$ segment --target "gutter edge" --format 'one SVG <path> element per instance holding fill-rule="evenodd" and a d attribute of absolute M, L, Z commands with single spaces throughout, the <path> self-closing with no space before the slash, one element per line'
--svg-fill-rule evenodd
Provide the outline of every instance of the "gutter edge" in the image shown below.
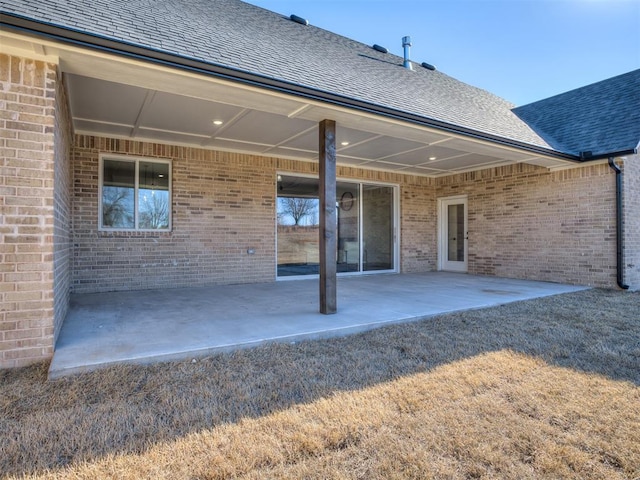
<path fill-rule="evenodd" d="M 623 235 L 623 225 L 622 182 L 622 171 L 619 166 L 615 163 L 614 156 L 610 156 L 608 159 L 608 163 L 611 169 L 614 170 L 616 177 L 616 268 L 616 280 L 618 287 L 624 290 L 628 290 L 630 287 L 624 282 L 623 259 L 624 250 Z"/>
<path fill-rule="evenodd" d="M 149 62 L 238 82 L 278 92 L 310 99 L 378 115 L 480 140 L 496 143 L 500 145 L 576 163 L 581 163 L 586 160 L 580 156 L 555 150 L 484 132 L 380 105 L 285 81 L 218 64 L 178 55 L 132 43 L 114 40 L 108 37 L 88 33 L 78 30 L 49 23 L 39 22 L 20 15 L 1 11 L 0 25 L 32 35 L 44 36 L 54 40 Z"/>
<path fill-rule="evenodd" d="M 618 157 L 629 155 L 634 155 L 638 153 L 638 148 L 634 148 L 630 149 L 600 154 L 593 156 L 589 155 L 585 155 L 586 152 L 581 152 L 579 157 L 582 162 L 589 162 L 593 161 L 606 159 L 608 160 L 613 158 Z"/>

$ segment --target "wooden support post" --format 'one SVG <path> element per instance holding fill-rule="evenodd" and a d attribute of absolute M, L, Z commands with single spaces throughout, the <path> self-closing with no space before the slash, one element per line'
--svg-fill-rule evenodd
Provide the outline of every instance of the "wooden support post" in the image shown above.
<path fill-rule="evenodd" d="M 337 312 L 337 267 L 336 263 L 337 247 L 336 179 L 336 121 L 325 119 L 319 123 L 319 195 L 320 199 L 319 238 L 320 273 L 320 313 L 327 314 L 333 314 Z"/>

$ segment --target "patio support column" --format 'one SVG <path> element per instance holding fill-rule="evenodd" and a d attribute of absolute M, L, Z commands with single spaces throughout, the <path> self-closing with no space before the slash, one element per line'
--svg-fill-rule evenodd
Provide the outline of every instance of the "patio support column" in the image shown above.
<path fill-rule="evenodd" d="M 337 312 L 337 267 L 336 263 L 337 247 L 336 179 L 336 148 L 335 141 L 336 121 L 325 119 L 319 123 L 319 187 L 320 211 L 319 226 L 320 288 L 320 313 L 327 314 L 333 314 Z"/>

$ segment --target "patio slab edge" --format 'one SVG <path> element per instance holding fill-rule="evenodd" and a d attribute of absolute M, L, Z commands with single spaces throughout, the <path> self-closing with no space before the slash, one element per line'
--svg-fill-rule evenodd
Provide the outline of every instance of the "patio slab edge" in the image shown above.
<path fill-rule="evenodd" d="M 438 312 L 418 315 L 412 315 L 400 314 L 392 319 L 307 331 L 293 334 L 269 337 L 244 342 L 230 343 L 201 348 L 191 348 L 178 351 L 136 355 L 117 359 L 90 363 L 85 363 L 68 366 L 59 366 L 54 354 L 48 373 L 49 380 L 55 380 L 68 376 L 86 373 L 116 365 L 146 365 L 158 362 L 183 361 L 189 359 L 196 359 L 222 353 L 228 353 L 237 350 L 253 348 L 274 343 L 294 343 L 342 337 L 365 332 L 388 326 L 422 321 L 440 315 L 445 315 L 453 313 L 478 310 L 529 300 L 530 299 L 515 299 L 478 305 L 472 307 L 443 309 Z M 563 294 L 567 292 L 541 294 L 540 297 L 545 297 Z M 590 287 L 574 287 L 569 291 L 577 291 L 590 289 Z"/>

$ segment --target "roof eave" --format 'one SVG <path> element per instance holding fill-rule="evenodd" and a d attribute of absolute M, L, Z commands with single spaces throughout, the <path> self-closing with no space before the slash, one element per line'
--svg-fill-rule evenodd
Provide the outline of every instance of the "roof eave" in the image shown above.
<path fill-rule="evenodd" d="M 638 147 L 636 147 L 631 149 L 616 151 L 606 153 L 602 153 L 594 155 L 587 155 L 587 152 L 581 152 L 580 157 L 582 162 L 587 162 L 619 157 L 630 155 L 634 155 L 638 153 Z"/>
<path fill-rule="evenodd" d="M 194 58 L 170 53 L 138 44 L 117 40 L 111 38 L 45 22 L 36 21 L 27 17 L 1 11 L 2 15 L 0 25 L 31 35 L 43 36 L 56 41 L 115 54 L 144 61 L 233 81 L 282 93 L 294 95 L 403 121 L 443 131 L 526 151 L 531 153 L 578 163 L 586 160 L 579 156 L 472 129 L 454 124 L 430 118 L 321 90 L 211 62 L 207 62 Z"/>

